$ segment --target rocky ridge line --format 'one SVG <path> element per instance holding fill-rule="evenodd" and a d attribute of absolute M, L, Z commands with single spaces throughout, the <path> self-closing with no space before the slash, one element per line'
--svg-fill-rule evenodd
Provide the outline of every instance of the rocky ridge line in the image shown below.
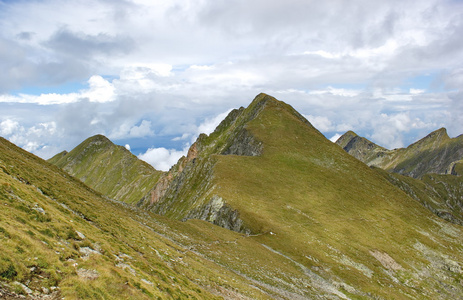
<path fill-rule="evenodd" d="M 248 108 L 233 109 L 228 115 L 209 136 L 202 133 L 190 148 L 186 157 L 182 157 L 158 182 L 151 191 L 140 200 L 136 205 L 154 212 L 183 220 L 192 219 L 202 219 L 225 228 L 240 232 L 251 233 L 239 216 L 239 212 L 228 205 L 224 199 L 214 193 L 213 174 L 213 169 L 216 162 L 214 155 L 228 155 L 259 156 L 264 151 L 262 143 L 256 139 L 246 128 L 247 123 L 257 117 L 269 101 L 278 101 L 266 94 L 259 94 Z M 185 202 L 195 202 L 195 207 L 185 207 L 175 205 L 175 211 L 171 211 L 175 201 Z M 186 193 L 194 186 L 192 193 Z"/>

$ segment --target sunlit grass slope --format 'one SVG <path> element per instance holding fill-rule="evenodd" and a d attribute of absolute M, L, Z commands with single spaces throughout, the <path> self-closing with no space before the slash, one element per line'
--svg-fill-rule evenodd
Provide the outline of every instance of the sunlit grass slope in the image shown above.
<path fill-rule="evenodd" d="M 108 200 L 54 166 L 0 138 L 0 233 L 0 292 L 43 296 L 49 294 L 56 298 L 75 299 L 217 299 L 221 298 L 262 299 L 276 298 L 291 299 L 315 294 L 306 285 L 293 283 L 291 278 L 283 277 L 282 270 L 303 282 L 308 280 L 299 266 L 290 260 L 283 258 L 246 236 L 214 226 L 203 221 L 178 222 L 141 211 L 122 203 Z"/>
<path fill-rule="evenodd" d="M 197 199 L 210 199 L 217 196 L 233 209 L 239 212 L 239 217 L 251 232 L 258 235 L 255 240 L 265 245 L 280 255 L 291 259 L 331 284 L 327 289 L 335 287 L 341 293 L 340 297 L 366 298 L 373 297 L 396 299 L 416 298 L 441 299 L 462 295 L 463 291 L 461 286 L 462 236 L 461 228 L 436 217 L 416 201 L 388 181 L 382 176 L 345 152 L 338 146 L 329 141 L 288 105 L 262 93 L 253 102 L 240 116 L 244 116 L 258 106 L 263 107 L 256 116 L 243 126 L 264 146 L 261 156 L 224 155 L 215 145 L 225 145 L 224 136 L 235 136 L 226 130 L 234 130 L 231 126 L 215 133 L 201 141 L 207 151 L 218 149 L 210 160 L 203 160 L 213 165 L 212 184 L 204 185 L 197 178 L 190 188 L 194 195 L 187 195 L 189 180 L 171 189 L 180 189 L 185 197 L 169 198 L 170 211 L 175 211 L 177 202 L 183 213 L 188 206 L 198 208 Z"/>
<path fill-rule="evenodd" d="M 100 134 L 87 139 L 71 151 L 58 154 L 50 159 L 49 161 L 76 177 L 94 189 L 111 198 L 129 203 L 139 201 L 156 183 L 163 172 L 156 170 L 150 165 L 145 162 L 140 160 L 124 147 L 115 145 L 108 139 Z"/>

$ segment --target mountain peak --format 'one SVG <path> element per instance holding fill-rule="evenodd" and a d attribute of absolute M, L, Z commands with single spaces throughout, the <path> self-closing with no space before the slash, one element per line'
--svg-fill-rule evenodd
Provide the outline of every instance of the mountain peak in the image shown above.
<path fill-rule="evenodd" d="M 350 130 L 349 130 L 340 137 L 337 139 L 335 143 L 339 145 L 343 148 L 355 138 L 359 136 L 354 132 Z"/>
<path fill-rule="evenodd" d="M 269 101 L 278 102 L 282 102 L 275 98 L 265 93 L 260 93 L 255 97 L 249 106 L 252 106 L 258 103 L 265 103 Z"/>
<path fill-rule="evenodd" d="M 155 185 L 161 173 L 145 162 L 140 160 L 124 147 L 115 144 L 103 135 L 99 134 L 88 138 L 68 153 L 63 152 L 52 157 L 49 162 L 63 169 L 96 190 L 114 199 L 131 203 L 139 200 L 144 194 L 143 189 L 148 189 Z"/>
<path fill-rule="evenodd" d="M 459 167 L 459 162 L 463 157 L 463 139 L 449 137 L 445 128 L 440 128 L 430 133 L 423 138 L 405 148 L 390 150 L 378 146 L 364 138 L 356 135 L 351 132 L 347 132 L 336 141 L 345 151 L 370 166 L 374 166 L 382 168 L 388 171 L 405 175 L 417 178 L 421 178 L 425 173 L 452 174 L 461 174 L 454 169 Z"/>
<path fill-rule="evenodd" d="M 98 143 L 113 144 L 107 137 L 101 134 L 97 134 L 93 136 L 88 138 L 86 141 L 90 143 Z"/>
<path fill-rule="evenodd" d="M 451 138 L 448 135 L 446 128 L 442 127 L 442 128 L 436 130 L 430 133 L 427 137 L 440 137 L 446 139 Z"/>
<path fill-rule="evenodd" d="M 261 93 L 248 107 L 232 111 L 210 136 L 201 135 L 185 157 L 158 181 L 146 197 L 146 208 L 177 220 L 199 219 L 246 234 L 238 234 L 199 221 L 191 220 L 184 224 L 135 209 L 113 210 L 117 203 L 82 198 L 72 189 L 73 198 L 68 201 L 66 182 L 43 172 L 33 178 L 20 174 L 14 178 L 9 178 L 18 159 L 0 160 L 0 199 L 12 199 L 1 207 L 1 219 L 15 222 L 16 231 L 6 222 L 1 223 L 0 238 L 6 238 L 11 248 L 0 259 L 13 257 L 11 265 L 37 255 L 31 251 L 20 255 L 34 234 L 41 255 L 60 255 L 46 263 L 58 263 L 63 276 L 63 297 L 72 298 L 100 293 L 100 288 L 115 277 L 120 286 L 111 287 L 112 296 L 101 294 L 101 298 L 128 297 L 120 292 L 132 287 L 146 294 L 146 298 L 156 298 L 163 289 L 166 293 L 158 297 L 212 298 L 203 291 L 193 295 L 185 294 L 191 286 L 196 289 L 202 285 L 214 293 L 233 286 L 233 293 L 223 294 L 231 298 L 347 299 L 352 298 L 408 298 L 445 299 L 458 298 L 463 292 L 460 282 L 463 257 L 459 248 L 463 240 L 460 228 L 437 218 L 388 179 L 386 172 L 369 168 L 329 141 L 289 105 Z M 87 176 L 97 175 L 104 188 L 115 182 L 113 175 L 123 170 L 122 178 L 140 175 L 140 170 L 128 170 L 132 165 L 118 148 L 94 144 L 86 148 L 78 162 L 86 164 Z M 58 200 L 80 215 L 68 214 L 58 218 L 50 214 L 50 222 L 33 222 L 36 203 L 47 211 L 61 214 L 62 206 L 56 205 Z M 23 193 L 15 195 L 9 184 L 20 185 L 32 193 L 29 207 L 23 207 Z M 382 149 L 350 132 L 360 151 L 370 147 L 380 155 Z M 246 284 L 233 285 L 242 273 L 254 288 L 266 295 L 250 294 Z M 62 241 L 70 227 L 86 236 L 86 240 L 78 241 L 68 234 L 69 243 Z M 100 252 L 87 261 L 79 258 L 82 250 Z M 28 259 L 21 268 L 27 281 L 32 266 Z M 88 271 L 92 274 L 101 274 L 100 278 L 77 278 Z M 207 279 L 226 280 L 222 286 L 213 286 Z M 78 289 L 89 288 L 73 295 L 70 286 L 74 281 Z M 48 178 L 53 178 L 44 194 L 40 192 Z M 36 164 L 30 168 L 42 172 L 44 168 Z M 136 185 L 135 190 L 150 191 L 141 185 Z M 89 141 L 106 141 L 100 135 Z M 85 217 L 82 222 L 74 222 L 81 214 Z M 157 237 L 169 243 L 165 248 Z M 113 187 L 128 186 L 123 181 Z M 399 178 L 401 187 L 409 184 Z M 37 274 L 45 274 L 34 265 Z M 0 147 L 0 154 L 9 153 Z M 237 294 L 243 288 L 247 294 Z M 135 293 L 132 298 L 144 298 Z M 174 281 L 177 273 L 183 276 Z M 25 243 L 15 237 L 24 237 Z M 222 268 L 214 267 L 216 261 Z"/>
<path fill-rule="evenodd" d="M 436 130 L 432 132 L 425 137 L 410 145 L 408 148 L 417 149 L 415 148 L 424 149 L 435 149 L 439 147 L 445 142 L 451 139 L 448 135 L 446 128 L 441 128 Z"/>
<path fill-rule="evenodd" d="M 311 125 L 308 120 L 289 105 L 266 94 L 262 93 L 255 97 L 248 107 L 232 110 L 211 135 L 200 135 L 190 150 L 194 154 L 194 159 L 182 158 L 158 183 L 138 204 L 155 212 L 179 219 L 188 219 L 195 218 L 204 219 L 220 226 L 238 231 L 248 232 L 248 228 L 244 228 L 238 214 L 229 220 L 232 209 L 220 200 L 220 196 L 214 197 L 213 192 L 214 188 L 209 183 L 215 173 L 214 166 L 220 158 L 231 157 L 248 157 L 244 159 L 265 156 L 265 152 L 288 151 L 279 149 L 279 147 L 286 147 L 290 148 L 289 143 L 296 143 L 297 147 L 309 147 L 310 143 L 306 143 L 306 138 L 327 139 Z M 191 200 L 190 206 L 177 210 L 170 209 L 176 206 L 177 199 L 182 199 L 186 203 Z M 195 185 L 195 193 L 191 193 L 189 188 Z M 199 178 L 194 184 L 189 178 Z"/>
<path fill-rule="evenodd" d="M 366 161 L 370 162 L 370 165 L 374 165 L 384 157 L 388 151 L 388 150 L 374 143 L 369 140 L 358 135 L 352 131 L 348 131 L 339 138 L 336 142 L 336 144 L 343 148 L 345 151 L 358 159 L 362 161 Z"/>

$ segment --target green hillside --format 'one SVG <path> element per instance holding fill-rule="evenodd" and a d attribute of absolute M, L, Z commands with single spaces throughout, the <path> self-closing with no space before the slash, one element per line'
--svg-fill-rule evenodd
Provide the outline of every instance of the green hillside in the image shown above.
<path fill-rule="evenodd" d="M 290 106 L 267 95 L 259 94 L 249 107 L 233 111 L 210 136 L 202 135 L 191 148 L 188 157 L 182 159 L 138 204 L 142 207 L 175 219 L 183 220 L 197 218 L 240 232 L 255 235 L 254 239 L 275 253 L 300 265 L 312 278 L 311 288 L 316 286 L 341 298 L 371 298 L 404 299 L 412 298 L 443 299 L 461 296 L 462 233 L 461 228 L 433 215 L 422 205 L 391 183 L 379 172 L 370 168 L 329 141 Z"/>
<path fill-rule="evenodd" d="M 121 202 L 108 200 L 58 168 L 0 138 L 0 256 L 0 298 L 17 299 L 24 295 L 32 299 L 140 299 L 304 299 L 317 297 L 332 298 L 337 294 L 342 295 L 337 288 L 323 278 L 292 259 L 281 255 L 260 242 L 256 236 L 249 236 L 230 231 L 199 220 L 184 222 L 173 221 L 157 215 L 142 211 Z"/>
<path fill-rule="evenodd" d="M 458 212 L 458 199 L 461 195 L 461 184 L 458 180 L 449 185 L 433 175 L 424 186 L 422 181 L 370 168 L 329 141 L 292 107 L 265 94 L 259 94 L 248 107 L 232 111 L 210 136 L 201 135 L 188 153 L 169 172 L 164 174 L 138 204 L 141 208 L 104 197 L 65 172 L 0 138 L 0 293 L 14 298 L 21 294 L 39 299 L 46 297 L 74 299 L 307 299 L 457 299 L 463 296 L 463 229 L 431 213 L 425 206 L 450 194 L 454 197 L 447 199 L 455 208 L 446 212 L 455 216 Z M 75 157 L 88 157 L 79 161 L 99 161 L 94 159 L 102 148 L 92 137 L 89 144 L 77 151 Z M 99 179 L 106 178 L 108 169 L 100 169 Z M 165 215 L 152 214 L 149 210 Z"/>
<path fill-rule="evenodd" d="M 140 160 L 124 147 L 115 145 L 108 139 L 100 134 L 87 139 L 71 151 L 69 153 L 65 151 L 58 154 L 47 161 L 63 169 L 71 175 L 76 177 L 94 189 L 111 198 L 129 203 L 139 201 L 156 183 L 162 173 L 156 170 L 150 165 L 145 162 Z"/>
<path fill-rule="evenodd" d="M 450 138 L 447 133 L 445 128 L 441 128 L 431 133 L 422 139 L 405 148 L 390 150 L 381 147 L 362 137 L 361 137 L 350 131 L 345 134 L 336 141 L 345 151 L 368 165 L 379 167 L 387 171 L 409 176 L 416 178 L 420 178 L 424 175 L 430 173 L 444 174 L 463 175 L 462 171 L 463 165 L 463 135 L 455 138 Z"/>

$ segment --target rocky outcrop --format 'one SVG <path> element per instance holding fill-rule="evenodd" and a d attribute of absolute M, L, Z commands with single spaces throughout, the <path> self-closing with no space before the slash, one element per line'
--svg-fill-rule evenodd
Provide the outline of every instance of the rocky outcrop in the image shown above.
<path fill-rule="evenodd" d="M 384 158 L 391 152 L 384 148 L 379 146 L 365 138 L 359 136 L 352 131 L 348 131 L 336 141 L 336 144 L 340 145 L 346 152 L 358 159 L 366 163 L 371 166 L 379 166 Z"/>
<path fill-rule="evenodd" d="M 146 209 L 151 210 L 159 203 L 166 193 L 175 178 L 183 173 L 184 168 L 189 164 L 187 163 L 194 161 L 197 157 L 198 154 L 197 143 L 194 143 L 189 149 L 187 156 L 180 158 L 176 165 L 175 165 L 166 173 L 161 177 L 153 188 L 143 197 L 138 201 L 136 205 L 142 208 Z"/>
<path fill-rule="evenodd" d="M 232 155 L 253 156 L 257 156 L 261 155 L 263 149 L 263 145 L 261 141 L 256 140 L 254 136 L 247 131 L 246 129 L 242 129 L 234 138 L 231 142 L 230 146 L 220 154 L 227 155 Z"/>
<path fill-rule="evenodd" d="M 463 160 L 462 160 L 455 162 L 451 163 L 451 164 L 448 169 L 446 173 L 447 174 L 455 175 L 459 176 L 463 175 Z"/>
<path fill-rule="evenodd" d="M 249 234 L 252 232 L 244 226 L 244 222 L 239 218 L 239 212 L 228 205 L 225 202 L 220 196 L 214 195 L 210 201 L 206 204 L 191 211 L 190 212 L 187 217 L 184 218 L 183 221 L 190 219 L 199 219 L 207 221 L 224 228 L 238 232 Z"/>

